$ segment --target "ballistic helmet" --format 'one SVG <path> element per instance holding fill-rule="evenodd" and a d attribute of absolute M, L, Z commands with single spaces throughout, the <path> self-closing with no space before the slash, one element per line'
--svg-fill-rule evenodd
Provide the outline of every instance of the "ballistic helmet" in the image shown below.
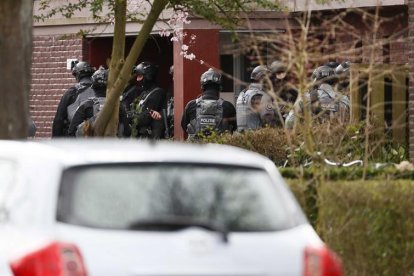
<path fill-rule="evenodd" d="M 270 68 L 271 73 L 273 74 L 285 72 L 287 71 L 287 67 L 281 62 L 279 61 L 275 61 L 271 63 Z"/>
<path fill-rule="evenodd" d="M 338 68 L 336 67 L 340 64 L 338 62 L 334 61 L 330 61 L 326 63 L 325 66 L 327 66 L 333 69 Z"/>
<path fill-rule="evenodd" d="M 256 66 L 251 73 L 250 79 L 257 82 L 261 80 L 266 76 L 270 74 L 270 71 L 268 67 L 263 65 L 258 65 L 260 66 Z"/>
<path fill-rule="evenodd" d="M 335 72 L 333 68 L 332 68 L 328 66 L 324 65 L 315 69 L 312 74 L 312 79 L 316 81 L 322 80 L 325 79 L 332 79 L 333 76 L 335 76 Z"/>
<path fill-rule="evenodd" d="M 338 75 L 340 75 L 348 72 L 350 68 L 350 61 L 345 61 L 338 65 L 335 69 L 335 73 Z"/>
<path fill-rule="evenodd" d="M 201 86 L 203 87 L 207 85 L 208 84 L 212 84 L 221 85 L 221 79 L 222 77 L 220 73 L 211 68 L 209 69 L 201 75 L 200 80 Z"/>
<path fill-rule="evenodd" d="M 76 63 L 72 69 L 72 74 L 78 81 L 83 77 L 90 77 L 94 72 L 94 70 L 88 62 L 81 61 L 77 63 Z"/>
<path fill-rule="evenodd" d="M 139 75 L 143 75 L 145 80 L 148 81 L 154 81 L 157 75 L 158 71 L 158 66 L 155 65 L 149 62 L 142 62 L 136 66 L 133 72 L 135 74 Z"/>
<path fill-rule="evenodd" d="M 91 78 L 92 82 L 92 86 L 95 88 L 102 88 L 106 87 L 107 83 L 108 75 L 108 69 L 107 71 L 104 67 L 100 67 L 97 71 L 94 72 Z"/>

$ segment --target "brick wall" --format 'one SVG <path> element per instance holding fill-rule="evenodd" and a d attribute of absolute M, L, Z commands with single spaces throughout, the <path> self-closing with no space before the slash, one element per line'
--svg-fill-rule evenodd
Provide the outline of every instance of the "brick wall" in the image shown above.
<path fill-rule="evenodd" d="M 29 99 L 30 113 L 34 120 L 37 126 L 36 138 L 46 138 L 51 137 L 51 129 L 52 123 L 56 110 L 57 106 L 62 95 L 66 89 L 76 82 L 70 71 L 66 69 L 66 60 L 72 58 L 83 59 L 82 43 L 82 39 L 73 35 L 65 36 L 34 36 L 33 41 L 32 80 L 31 90 Z"/>
<path fill-rule="evenodd" d="M 408 0 L 408 13 L 409 17 L 408 22 L 409 25 L 408 44 L 407 46 L 408 50 L 409 78 L 409 148 L 410 158 L 411 162 L 414 162 L 414 0 Z"/>
<path fill-rule="evenodd" d="M 337 60 L 341 61 L 344 60 L 349 60 L 356 63 L 369 63 L 371 55 L 372 47 L 372 43 L 367 39 L 362 40 L 362 48 L 359 49 L 355 47 L 359 40 L 351 36 L 344 35 L 338 38 L 336 47 L 335 51 L 337 54 Z M 383 51 L 381 43 L 381 40 L 377 40 L 376 53 L 374 60 L 375 63 L 380 63 L 398 64 L 402 65 L 407 63 L 408 50 L 407 43 L 407 36 L 403 36 L 389 40 L 389 62 L 384 61 Z"/>
<path fill-rule="evenodd" d="M 408 49 L 407 44 L 407 37 L 402 37 L 390 42 L 390 63 L 393 64 L 406 64 L 407 62 Z"/>

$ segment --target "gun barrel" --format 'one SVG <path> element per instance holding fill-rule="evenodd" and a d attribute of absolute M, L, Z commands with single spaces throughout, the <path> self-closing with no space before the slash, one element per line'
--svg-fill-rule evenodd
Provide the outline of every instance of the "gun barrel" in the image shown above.
<path fill-rule="evenodd" d="M 167 114 L 166 109 L 162 109 L 162 113 L 163 121 L 165 129 L 165 134 L 166 138 L 169 138 L 170 136 L 168 123 L 167 118 Z"/>

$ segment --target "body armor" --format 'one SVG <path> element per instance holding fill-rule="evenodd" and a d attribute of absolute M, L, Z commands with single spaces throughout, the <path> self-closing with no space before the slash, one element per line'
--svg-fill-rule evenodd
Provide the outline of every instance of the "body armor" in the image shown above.
<path fill-rule="evenodd" d="M 305 93 L 304 97 L 306 97 L 310 105 L 310 110 L 313 116 L 318 119 L 321 123 L 332 118 L 336 118 L 343 122 L 347 122 L 349 118 L 350 106 L 350 102 L 348 97 L 334 91 L 331 85 L 324 83 L 315 89 L 310 92 Z M 285 121 L 286 128 L 292 128 L 297 117 L 295 113 L 296 112 L 299 114 L 303 114 L 304 110 L 304 103 L 302 99 L 296 103 L 294 109 L 289 112 Z"/>
<path fill-rule="evenodd" d="M 236 102 L 237 126 L 237 131 L 242 131 L 248 129 L 257 129 L 262 127 L 262 125 L 259 112 L 252 106 L 253 97 L 263 97 L 265 94 L 261 88 L 261 84 L 251 84 L 247 90 L 240 92 L 239 96 Z"/>
<path fill-rule="evenodd" d="M 77 90 L 77 96 L 75 101 L 67 107 L 67 111 L 69 123 L 71 122 L 75 113 L 77 109 L 82 103 L 90 98 L 95 96 L 94 90 L 90 87 L 85 86 L 81 84 L 80 84 L 76 86 Z"/>
<path fill-rule="evenodd" d="M 273 99 L 270 95 L 266 94 L 264 94 L 261 100 L 260 107 L 260 116 L 262 124 L 262 126 L 266 126 L 273 127 L 281 126 L 283 125 L 281 121 L 283 120 L 282 114 L 279 114 L 278 110 L 278 106 L 274 104 Z"/>
<path fill-rule="evenodd" d="M 347 96 L 342 95 L 335 92 L 332 87 L 328 84 L 321 84 L 317 90 L 318 103 L 317 104 L 317 110 L 313 110 L 313 113 L 319 114 L 322 113 L 322 117 L 324 118 L 337 116 L 340 110 L 344 110 L 349 111 L 350 107 L 349 100 Z"/>
<path fill-rule="evenodd" d="M 217 100 L 197 98 L 196 103 L 196 118 L 191 121 L 188 130 L 189 135 L 195 135 L 201 132 L 207 135 L 213 130 L 217 130 L 221 132 L 226 130 L 223 124 L 223 99 L 220 98 Z"/>
<path fill-rule="evenodd" d="M 105 105 L 106 98 L 104 97 L 95 97 L 87 99 L 93 101 L 93 116 L 87 120 L 90 125 L 95 121 L 98 115 L 98 113 L 102 110 L 104 103 Z M 78 137 L 82 137 L 86 136 L 84 130 L 84 126 L 86 121 L 85 121 L 78 125 L 75 136 Z"/>

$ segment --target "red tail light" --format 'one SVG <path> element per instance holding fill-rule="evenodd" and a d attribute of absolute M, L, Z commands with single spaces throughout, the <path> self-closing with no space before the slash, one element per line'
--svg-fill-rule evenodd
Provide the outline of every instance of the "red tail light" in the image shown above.
<path fill-rule="evenodd" d="M 334 253 L 324 246 L 319 247 L 305 247 L 304 264 L 304 276 L 342 276 L 342 266 L 340 261 L 338 257 Z"/>
<path fill-rule="evenodd" d="M 85 266 L 79 250 L 75 245 L 58 242 L 53 242 L 47 246 L 29 254 L 18 260 L 11 263 L 11 267 L 12 271 L 15 276 L 53 276 L 51 275 L 60 276 L 85 276 L 87 275 Z"/>

